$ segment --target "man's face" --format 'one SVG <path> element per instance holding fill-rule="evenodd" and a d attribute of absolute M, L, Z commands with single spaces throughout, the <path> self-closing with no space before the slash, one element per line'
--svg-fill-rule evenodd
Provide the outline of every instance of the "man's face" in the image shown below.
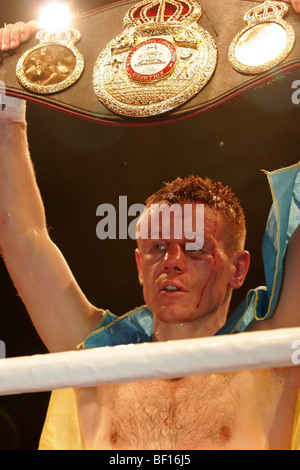
<path fill-rule="evenodd" d="M 214 313 L 230 301 L 231 289 L 230 281 L 235 269 L 232 259 L 227 256 L 224 241 L 224 225 L 220 213 L 205 206 L 204 211 L 204 243 L 201 249 L 190 250 L 187 242 L 191 240 L 183 230 L 183 238 L 175 238 L 175 231 L 172 227 L 168 238 L 162 236 L 161 227 L 158 239 L 149 238 L 139 239 L 136 257 L 140 282 L 143 286 L 144 297 L 145 301 L 157 319 L 163 322 L 176 323 L 190 322 L 207 316 Z M 197 227 L 197 230 L 202 230 L 202 227 Z M 195 205 L 192 210 L 195 212 Z"/>

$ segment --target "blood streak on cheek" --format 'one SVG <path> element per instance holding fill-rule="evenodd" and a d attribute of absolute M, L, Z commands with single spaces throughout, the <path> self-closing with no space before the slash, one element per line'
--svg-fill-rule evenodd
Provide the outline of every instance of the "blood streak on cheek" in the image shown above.
<path fill-rule="evenodd" d="M 216 216 L 214 226 L 214 232 L 213 236 L 214 240 L 214 243 L 212 247 L 212 255 L 214 260 L 212 268 L 207 280 L 201 292 L 199 300 L 196 306 L 196 308 L 199 308 L 202 301 L 203 296 L 206 289 L 212 277 L 213 273 L 215 269 L 216 263 L 215 244 L 215 237 L 217 229 L 218 221 L 218 214 L 216 214 Z"/>

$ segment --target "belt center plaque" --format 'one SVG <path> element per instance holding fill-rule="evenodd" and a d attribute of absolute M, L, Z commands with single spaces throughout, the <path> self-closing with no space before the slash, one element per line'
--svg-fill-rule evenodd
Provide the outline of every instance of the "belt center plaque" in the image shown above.
<path fill-rule="evenodd" d="M 105 106 L 117 114 L 133 117 L 147 117 L 163 113 L 176 108 L 190 99 L 204 87 L 213 75 L 217 61 L 217 48 L 210 34 L 197 24 L 202 15 L 202 9 L 198 3 L 193 0 L 145 0 L 133 6 L 126 14 L 124 21 L 125 30 L 110 42 L 100 54 L 94 67 L 93 84 L 96 95 Z"/>

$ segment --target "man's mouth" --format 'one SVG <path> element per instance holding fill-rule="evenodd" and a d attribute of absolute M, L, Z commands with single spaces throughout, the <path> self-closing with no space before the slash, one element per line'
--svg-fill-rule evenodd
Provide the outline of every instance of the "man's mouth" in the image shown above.
<path fill-rule="evenodd" d="M 172 292 L 179 291 L 182 290 L 176 287 L 177 286 L 168 285 L 163 289 L 163 291 Z"/>
<path fill-rule="evenodd" d="M 161 290 L 163 292 L 168 292 L 172 293 L 177 292 L 183 292 L 185 291 L 182 286 L 173 284 L 166 282 L 165 282 L 162 287 Z"/>

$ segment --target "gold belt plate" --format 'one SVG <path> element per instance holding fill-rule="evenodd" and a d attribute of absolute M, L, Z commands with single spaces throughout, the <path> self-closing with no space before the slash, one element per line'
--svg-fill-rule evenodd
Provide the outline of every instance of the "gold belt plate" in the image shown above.
<path fill-rule="evenodd" d="M 230 45 L 228 54 L 229 60 L 234 69 L 241 73 L 250 74 L 258 74 L 269 70 L 277 65 L 287 57 L 293 48 L 295 40 L 295 33 L 293 28 L 290 24 L 283 20 L 283 16 L 288 12 L 288 4 L 281 2 L 267 0 L 262 4 L 249 10 L 244 17 L 247 26 L 239 32 Z"/>
<path fill-rule="evenodd" d="M 84 61 L 83 57 L 74 45 L 81 37 L 80 31 L 74 29 L 70 29 L 57 33 L 52 33 L 46 30 L 40 31 L 36 36 L 40 43 L 27 51 L 22 55 L 17 64 L 16 75 L 21 85 L 25 88 L 33 92 L 43 94 L 48 94 L 58 92 L 67 88 L 77 81 L 81 75 L 84 69 Z"/>
<path fill-rule="evenodd" d="M 201 27 L 197 23 L 202 14 L 202 10 L 198 3 L 191 0 L 144 0 L 133 7 L 128 11 L 124 19 L 125 27 L 124 31 L 108 43 L 97 59 L 94 69 L 93 80 L 94 91 L 101 102 L 108 108 L 118 114 L 131 117 L 147 117 L 163 113 L 178 107 L 190 99 L 204 87 L 213 75 L 217 62 L 217 49 L 214 41 L 208 32 Z"/>

